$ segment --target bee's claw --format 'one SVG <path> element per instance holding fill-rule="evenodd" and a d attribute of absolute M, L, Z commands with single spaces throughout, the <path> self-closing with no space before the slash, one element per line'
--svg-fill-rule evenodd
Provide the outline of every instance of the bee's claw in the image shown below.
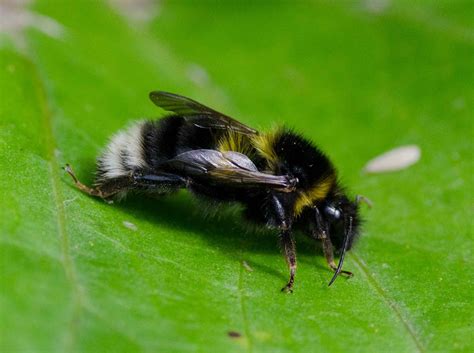
<path fill-rule="evenodd" d="M 69 164 L 66 164 L 64 168 L 64 169 L 72 178 L 76 187 L 83 192 L 84 192 L 92 196 L 97 196 L 103 198 L 104 198 L 104 196 L 101 191 L 95 188 L 87 187 L 89 186 L 85 185 L 79 181 L 74 172 L 72 168 Z"/>
<path fill-rule="evenodd" d="M 344 270 L 341 270 L 340 273 L 342 275 L 344 275 L 348 278 L 350 278 L 354 276 L 354 274 L 352 272 Z M 334 264 L 333 266 L 331 263 L 330 267 L 334 272 L 337 271 L 337 266 Z"/>
<path fill-rule="evenodd" d="M 281 289 L 281 292 L 289 293 L 293 293 L 293 285 L 289 283 Z"/>

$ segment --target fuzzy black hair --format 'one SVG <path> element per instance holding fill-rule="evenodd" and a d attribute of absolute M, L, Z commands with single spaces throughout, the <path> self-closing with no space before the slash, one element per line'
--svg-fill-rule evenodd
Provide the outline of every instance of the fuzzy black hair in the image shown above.
<path fill-rule="evenodd" d="M 275 138 L 273 145 L 274 150 L 278 158 L 277 166 L 278 168 L 277 174 L 289 174 L 298 178 L 299 182 L 299 187 L 303 189 L 309 188 L 319 181 L 324 179 L 329 176 L 335 174 L 335 170 L 327 156 L 307 139 L 291 130 L 286 128 L 281 130 Z"/>

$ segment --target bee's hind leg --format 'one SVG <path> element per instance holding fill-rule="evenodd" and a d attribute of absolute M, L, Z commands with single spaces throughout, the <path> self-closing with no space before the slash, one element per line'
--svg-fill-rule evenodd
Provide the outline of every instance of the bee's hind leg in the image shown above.
<path fill-rule="evenodd" d="M 162 172 L 136 172 L 131 175 L 131 177 L 133 180 L 133 185 L 136 189 L 140 189 L 144 191 L 150 192 L 161 193 L 166 193 L 171 190 L 175 190 L 181 188 L 185 188 L 189 186 L 190 180 L 174 174 Z"/>
<path fill-rule="evenodd" d="M 83 192 L 89 195 L 102 198 L 104 199 L 113 195 L 113 194 L 108 195 L 98 188 L 88 186 L 79 181 L 74 172 L 72 168 L 69 164 L 65 164 L 67 165 L 63 168 L 72 178 L 76 187 Z"/>
<path fill-rule="evenodd" d="M 166 193 L 166 192 L 188 186 L 188 181 L 181 177 L 173 174 L 142 171 L 138 171 L 132 172 L 128 175 L 122 176 L 101 181 L 98 186 L 94 187 L 87 186 L 80 182 L 75 175 L 70 165 L 66 165 L 65 169 L 68 174 L 72 177 L 77 188 L 89 195 L 102 198 L 107 200 L 121 193 L 125 193 L 129 191 L 139 191 L 153 193 Z"/>

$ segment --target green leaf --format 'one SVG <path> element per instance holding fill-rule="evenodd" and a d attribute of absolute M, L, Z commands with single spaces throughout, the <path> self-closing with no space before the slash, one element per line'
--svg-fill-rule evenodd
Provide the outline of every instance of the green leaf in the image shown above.
<path fill-rule="evenodd" d="M 416 8 L 405 2 L 378 1 L 329 3 L 265 3 L 259 4 L 159 2 L 158 15 L 150 23 L 136 22 L 117 10 L 118 2 L 41 2 L 29 10 L 18 5 L 15 11 L 31 21 L 25 31 L 4 27 L 0 50 L 0 138 L 1 234 L 0 350 L 4 352 L 349 352 L 473 352 L 472 249 L 473 150 L 472 117 L 474 99 L 472 6 L 469 1 L 438 4 L 430 1 Z M 358 247 L 348 255 L 345 267 L 356 274 L 350 281 L 340 277 L 332 287 L 326 287 L 331 274 L 315 245 L 302 236 L 297 237 L 298 269 L 294 294 L 279 293 L 288 276 L 274 233 L 247 231 L 236 213 L 224 212 L 213 218 L 203 217 L 202 207 L 187 192 L 159 200 L 130 199 L 112 206 L 78 192 L 60 167 L 70 162 L 82 180 L 91 183 L 95 158 L 111 135 L 132 120 L 161 114 L 147 98 L 149 91 L 161 89 L 189 96 L 258 128 L 269 128 L 273 122 L 285 123 L 303 132 L 331 156 L 351 191 L 368 196 L 376 206 L 365 213 L 366 223 Z M 403 144 L 417 144 L 423 152 L 419 164 L 393 174 L 367 176 L 359 173 L 368 160 L 385 151 Z M 133 6 L 124 14 L 133 15 Z"/>

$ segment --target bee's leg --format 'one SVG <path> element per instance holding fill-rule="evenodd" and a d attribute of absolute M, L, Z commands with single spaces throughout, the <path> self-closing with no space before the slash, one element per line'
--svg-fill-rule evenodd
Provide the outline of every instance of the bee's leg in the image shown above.
<path fill-rule="evenodd" d="M 120 193 L 129 191 L 138 190 L 149 192 L 162 192 L 165 190 L 175 189 L 187 186 L 187 181 L 183 178 L 174 174 L 162 173 L 157 173 L 151 174 L 144 172 L 132 172 L 128 175 L 109 179 L 103 181 L 96 187 L 92 188 L 83 184 L 78 180 L 70 166 L 66 165 L 65 170 L 70 174 L 74 181 L 77 188 L 90 195 L 99 197 L 103 199 L 108 199 Z"/>
<path fill-rule="evenodd" d="M 310 233 L 309 232 L 310 237 L 316 240 L 321 240 L 327 237 L 327 225 L 323 220 L 320 213 L 319 209 L 316 207 L 314 207 L 315 215 L 315 222 L 311 225 L 313 226 Z"/>
<path fill-rule="evenodd" d="M 99 189 L 94 187 L 90 187 L 86 185 L 79 181 L 74 172 L 72 168 L 69 164 L 65 164 L 67 165 L 63 168 L 72 178 L 74 182 L 76 187 L 83 192 L 92 196 L 100 197 L 103 198 L 107 198 L 107 196 Z"/>
<path fill-rule="evenodd" d="M 370 208 L 374 207 L 373 206 L 373 202 L 369 199 L 366 197 L 362 195 L 357 195 L 355 201 L 357 204 L 364 203 Z"/>
<path fill-rule="evenodd" d="M 333 245 L 329 237 L 327 224 L 324 222 L 318 209 L 315 207 L 316 220 L 315 229 L 311 233 L 311 237 L 317 240 L 321 240 L 323 251 L 325 257 L 329 267 L 336 272 L 337 266 L 334 259 L 334 250 Z M 342 270 L 340 273 L 348 276 L 349 277 L 353 276 L 352 272 Z"/>
<path fill-rule="evenodd" d="M 90 187 L 86 185 L 79 181 L 74 172 L 71 166 L 67 164 L 64 169 L 72 178 L 74 182 L 76 187 L 83 192 L 91 196 L 98 197 L 107 200 L 119 193 L 125 191 L 129 190 L 133 183 L 132 176 L 125 176 L 114 178 L 109 179 L 94 187 Z"/>
<path fill-rule="evenodd" d="M 130 175 L 111 179 L 104 181 L 96 188 L 107 198 L 127 192 L 138 192 L 154 194 L 165 194 L 186 186 L 187 186 L 187 181 L 181 177 L 173 174 L 157 172 L 150 173 L 148 172 L 135 171 L 130 173 Z"/>
<path fill-rule="evenodd" d="M 177 189 L 181 188 L 188 187 L 190 182 L 189 180 L 180 176 L 173 174 L 161 172 L 145 173 L 136 173 L 132 173 L 133 185 L 135 189 L 143 189 L 150 192 L 165 192 L 171 189 Z"/>
<path fill-rule="evenodd" d="M 295 242 L 292 234 L 290 229 L 286 228 L 287 229 L 281 229 L 279 236 L 280 244 L 290 271 L 290 277 L 288 282 L 285 287 L 283 287 L 281 291 L 288 292 L 293 292 L 293 286 L 297 267 L 296 256 Z"/>
<path fill-rule="evenodd" d="M 333 271 L 337 271 L 337 266 L 334 260 L 334 251 L 332 243 L 328 236 L 322 239 L 322 246 L 325 257 L 327 262 L 329 266 Z M 343 270 L 341 270 L 340 273 L 345 275 L 348 277 L 352 277 L 353 273 L 349 271 Z"/>
<path fill-rule="evenodd" d="M 296 271 L 297 266 L 296 255 L 296 250 L 294 238 L 291 232 L 291 228 L 292 220 L 287 214 L 282 204 L 278 198 L 273 194 L 272 201 L 275 214 L 274 214 L 277 219 L 279 223 L 279 240 L 281 249 L 284 255 L 289 268 L 290 273 L 290 277 L 288 282 L 285 287 L 282 288 L 282 291 L 287 292 L 292 292 Z"/>

